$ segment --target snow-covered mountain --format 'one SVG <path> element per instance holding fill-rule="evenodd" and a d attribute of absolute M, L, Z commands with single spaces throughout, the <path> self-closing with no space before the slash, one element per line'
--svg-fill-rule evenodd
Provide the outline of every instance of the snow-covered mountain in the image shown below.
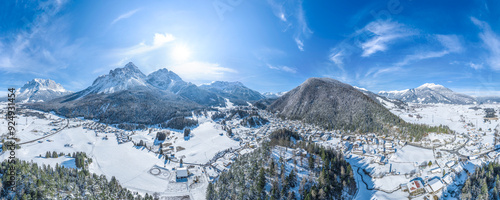
<path fill-rule="evenodd" d="M 88 87 L 82 95 L 95 94 L 107 94 L 121 91 L 125 90 L 136 89 L 150 89 L 151 85 L 146 82 L 146 75 L 144 75 L 131 61 L 122 68 L 117 68 L 113 70 L 110 70 L 109 74 L 99 76 L 93 83 L 90 87 Z"/>
<path fill-rule="evenodd" d="M 480 97 L 476 97 L 477 101 L 481 103 L 500 103 L 500 96 L 478 96 Z"/>
<path fill-rule="evenodd" d="M 176 74 L 174 72 L 164 68 L 165 69 L 160 69 L 152 73 L 147 76 L 147 82 L 152 85 L 160 89 L 165 90 L 171 91 L 175 93 L 179 91 L 182 87 L 184 87 L 188 84 L 184 81 Z"/>
<path fill-rule="evenodd" d="M 166 69 L 162 69 L 152 73 L 148 76 L 144 75 L 133 63 L 129 63 L 122 68 L 117 68 L 109 72 L 109 74 L 100 76 L 95 80 L 91 86 L 79 92 L 68 95 L 43 103 L 34 103 L 28 106 L 35 109 L 47 111 L 53 111 L 60 115 L 73 117 L 80 116 L 91 119 L 98 119 L 102 122 L 107 123 L 128 123 L 155 124 L 164 122 L 174 117 L 184 117 L 191 114 L 191 112 L 202 108 L 206 106 L 222 106 L 226 102 L 223 98 L 212 92 L 198 88 L 197 86 L 191 83 L 184 82 L 178 75 Z"/>
<path fill-rule="evenodd" d="M 275 92 L 277 93 L 270 92 L 266 92 L 261 94 L 263 95 L 263 96 L 267 98 L 274 98 L 272 99 L 278 98 L 282 96 L 288 92 Z"/>
<path fill-rule="evenodd" d="M 48 79 L 40 79 L 36 78 L 26 83 L 23 87 L 22 87 L 16 91 L 16 100 L 23 102 L 31 102 L 46 101 L 66 95 L 73 93 L 65 89 L 59 84 L 52 80 Z"/>
<path fill-rule="evenodd" d="M 260 100 L 266 98 L 262 94 L 245 86 L 240 82 L 215 81 L 210 84 L 206 85 L 201 85 L 200 88 L 213 92 L 222 97 L 227 98 L 232 102 L 236 102 L 238 104 L 242 104 L 246 105 L 246 102 L 251 101 L 255 101 Z"/>
<path fill-rule="evenodd" d="M 191 83 L 186 82 L 181 79 L 178 75 L 173 72 L 166 69 L 161 69 L 152 73 L 147 76 L 147 82 L 153 86 L 159 89 L 169 91 L 173 93 L 189 99 L 199 104 L 204 105 L 217 106 L 224 105 L 225 103 L 224 99 L 220 97 L 216 94 L 212 92 L 205 90 L 201 89 L 197 86 Z"/>
<path fill-rule="evenodd" d="M 456 104 L 473 104 L 477 100 L 473 97 L 455 92 L 441 85 L 436 84 L 432 83 L 426 83 L 416 88 L 403 90 L 399 91 L 381 91 L 377 94 L 393 99 L 397 99 L 405 102 L 424 103 L 433 103 Z"/>
<path fill-rule="evenodd" d="M 397 99 L 390 99 L 384 96 L 381 96 L 374 93 L 364 88 L 356 87 L 358 86 L 352 86 L 356 89 L 380 104 L 389 109 L 393 108 L 397 108 L 404 109 L 406 106 L 407 108 L 407 103 Z"/>

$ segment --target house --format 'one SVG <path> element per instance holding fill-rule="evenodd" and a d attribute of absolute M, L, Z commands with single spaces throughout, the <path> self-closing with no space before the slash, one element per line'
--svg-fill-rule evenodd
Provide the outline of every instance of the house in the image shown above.
<path fill-rule="evenodd" d="M 183 168 L 177 168 L 176 171 L 176 179 L 183 179 L 188 177 L 188 171 L 186 167 L 181 167 Z"/>
<path fill-rule="evenodd" d="M 400 184 L 400 187 L 403 192 L 407 192 L 408 190 L 408 185 L 403 183 L 404 184 Z"/>
<path fill-rule="evenodd" d="M 456 164 L 451 167 L 451 168 L 454 172 L 458 174 L 459 173 L 463 170 L 462 166 L 460 164 Z"/>
<path fill-rule="evenodd" d="M 352 152 L 353 154 L 362 155 L 365 153 L 364 149 L 360 147 L 353 149 Z"/>
<path fill-rule="evenodd" d="M 410 195 L 415 196 L 421 194 L 423 194 L 425 191 L 424 186 L 421 180 L 412 180 L 414 181 L 410 181 L 407 185 L 408 191 L 410 194 Z"/>
<path fill-rule="evenodd" d="M 428 183 L 429 188 L 431 189 L 426 191 L 430 193 L 433 192 L 437 192 L 443 188 L 444 186 L 444 185 L 440 179 L 439 178 L 435 178 L 433 179 L 428 182 Z"/>
<path fill-rule="evenodd" d="M 451 174 L 450 173 L 446 174 L 443 178 L 443 181 L 447 184 L 449 185 L 453 183 L 453 178 Z"/>
<path fill-rule="evenodd" d="M 447 167 L 451 168 L 455 163 L 455 161 L 448 161 L 446 164 Z"/>
<path fill-rule="evenodd" d="M 431 169 L 430 172 L 433 173 L 441 173 L 442 171 L 443 170 L 439 167 L 438 167 Z"/>

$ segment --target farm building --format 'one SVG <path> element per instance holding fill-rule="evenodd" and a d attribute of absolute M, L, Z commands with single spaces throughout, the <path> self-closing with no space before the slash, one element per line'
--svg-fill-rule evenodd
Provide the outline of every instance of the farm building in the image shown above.
<path fill-rule="evenodd" d="M 183 167 L 181 168 L 177 168 L 176 171 L 176 178 L 179 179 L 183 179 L 188 177 L 188 172 L 187 168 Z"/>

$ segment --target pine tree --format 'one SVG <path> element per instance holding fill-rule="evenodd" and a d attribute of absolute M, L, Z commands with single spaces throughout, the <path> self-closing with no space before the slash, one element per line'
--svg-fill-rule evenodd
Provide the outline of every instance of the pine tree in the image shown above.
<path fill-rule="evenodd" d="M 265 169 L 261 168 L 258 176 L 257 185 L 257 190 L 259 194 L 262 194 L 265 186 L 266 184 L 266 182 L 264 170 Z"/>
<path fill-rule="evenodd" d="M 215 193 L 213 184 L 210 182 L 207 188 L 206 195 L 206 199 L 209 200 L 216 200 L 214 196 L 215 196 Z"/>

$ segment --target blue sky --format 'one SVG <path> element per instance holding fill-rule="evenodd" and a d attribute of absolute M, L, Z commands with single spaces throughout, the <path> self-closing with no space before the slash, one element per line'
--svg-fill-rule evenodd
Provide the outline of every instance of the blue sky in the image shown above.
<path fill-rule="evenodd" d="M 33 78 L 48 78 L 60 83 L 69 90 L 78 91 L 86 88 L 99 76 L 132 61 L 146 74 L 164 67 L 177 73 L 185 80 L 197 84 L 208 83 L 215 80 L 238 81 L 261 92 L 278 92 L 292 89 L 310 77 L 329 77 L 376 92 L 383 90 L 399 90 L 417 87 L 425 83 L 441 84 L 454 90 L 472 95 L 500 95 L 500 1 L 469 1 L 465 0 L 443 1 L 417 0 L 350 1 L 252 0 L 204 0 L 120 1 L 83 1 L 50 0 L 41 2 L 25 1 L 1 1 L 0 9 L 0 69 L 1 87 L 15 86 L 19 87 Z"/>

